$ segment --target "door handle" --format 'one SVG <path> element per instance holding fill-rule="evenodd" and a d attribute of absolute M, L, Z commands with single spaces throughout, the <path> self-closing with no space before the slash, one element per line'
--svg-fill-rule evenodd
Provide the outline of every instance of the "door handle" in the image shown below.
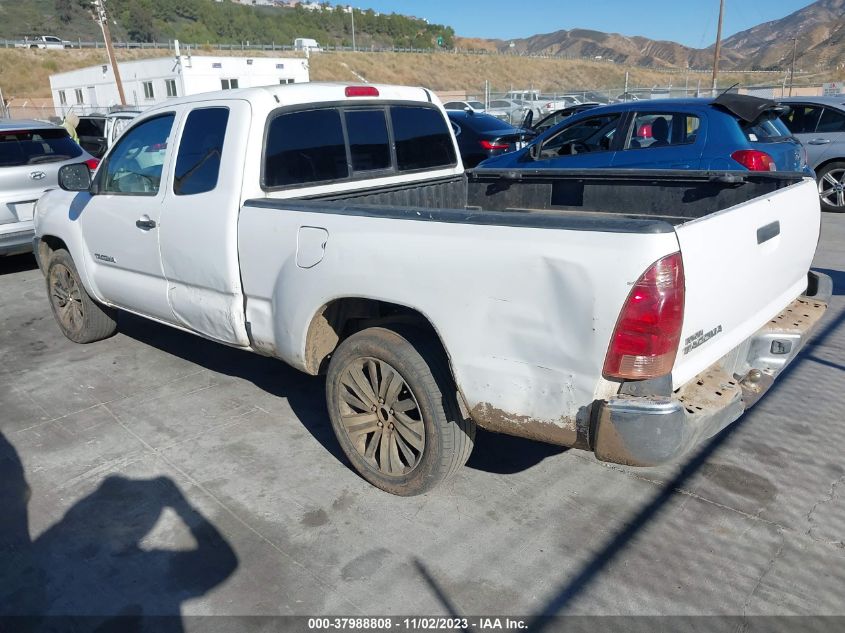
<path fill-rule="evenodd" d="M 818 138 L 817 139 L 813 139 L 809 141 L 808 140 L 808 144 L 815 145 L 819 145 L 828 144 L 832 141 L 830 139 Z"/>
<path fill-rule="evenodd" d="M 152 229 L 156 227 L 156 222 L 148 217 L 147 215 L 143 215 L 141 218 L 136 221 L 136 227 L 146 231 Z"/>

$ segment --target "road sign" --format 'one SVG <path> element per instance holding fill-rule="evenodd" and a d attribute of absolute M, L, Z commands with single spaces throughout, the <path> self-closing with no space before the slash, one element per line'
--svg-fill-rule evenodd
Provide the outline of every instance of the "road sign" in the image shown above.
<path fill-rule="evenodd" d="M 823 84 L 823 96 L 836 96 L 842 93 L 845 82 L 831 82 Z"/>
<path fill-rule="evenodd" d="M 437 39 L 437 44 L 439 47 L 443 47 L 444 45 L 444 39 L 442 36 L 438 36 Z"/>

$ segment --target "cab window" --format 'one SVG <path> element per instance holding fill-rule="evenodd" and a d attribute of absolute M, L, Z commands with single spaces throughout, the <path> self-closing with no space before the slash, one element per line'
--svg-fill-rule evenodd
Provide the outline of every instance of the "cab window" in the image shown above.
<path fill-rule="evenodd" d="M 135 126 L 123 135 L 113 149 L 102 172 L 100 192 L 107 193 L 146 195 L 156 195 L 159 189 L 163 165 L 165 160 L 168 141 L 175 116 L 171 113 L 147 120 Z"/>
<path fill-rule="evenodd" d="M 695 143 L 700 125 L 700 118 L 694 115 L 683 113 L 638 113 L 634 119 L 630 137 L 626 140 L 625 150 L 663 147 L 690 144 Z"/>
<path fill-rule="evenodd" d="M 177 155 L 173 187 L 175 195 L 189 195 L 207 192 L 216 189 L 229 113 L 228 107 L 213 107 L 192 110 L 188 116 L 183 130 Z"/>
<path fill-rule="evenodd" d="M 539 153 L 539 160 L 568 155 L 606 151 L 610 149 L 621 115 L 617 113 L 590 117 L 572 123 L 544 142 Z"/>

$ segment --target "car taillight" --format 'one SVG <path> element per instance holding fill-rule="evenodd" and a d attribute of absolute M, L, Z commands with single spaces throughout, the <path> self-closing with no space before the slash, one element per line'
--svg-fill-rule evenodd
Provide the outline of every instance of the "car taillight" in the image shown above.
<path fill-rule="evenodd" d="M 345 89 L 345 97 L 366 97 L 370 96 L 375 97 L 379 97 L 379 92 L 377 88 L 372 86 L 347 86 Z"/>
<path fill-rule="evenodd" d="M 507 149 L 509 148 L 509 144 L 496 141 L 481 140 L 480 144 L 484 149 L 489 150 L 496 150 Z"/>
<path fill-rule="evenodd" d="M 671 372 L 679 346 L 683 321 L 685 282 L 681 254 L 677 252 L 660 259 L 650 266 L 633 287 L 619 316 L 606 356 L 603 371 L 604 377 L 624 379 L 646 379 L 661 376 Z"/>
<path fill-rule="evenodd" d="M 737 150 L 730 156 L 749 170 L 754 171 L 776 171 L 776 165 L 774 159 L 767 153 L 757 150 Z"/>
<path fill-rule="evenodd" d="M 96 158 L 90 158 L 85 161 L 86 165 L 88 166 L 89 170 L 94 171 L 96 170 L 100 162 L 100 160 Z"/>

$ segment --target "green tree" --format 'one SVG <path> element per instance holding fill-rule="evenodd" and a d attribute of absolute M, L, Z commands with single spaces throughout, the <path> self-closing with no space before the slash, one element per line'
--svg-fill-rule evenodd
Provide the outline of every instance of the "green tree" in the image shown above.
<path fill-rule="evenodd" d="M 73 0 L 55 0 L 55 11 L 60 21 L 65 24 L 69 23 L 74 16 L 76 10 L 72 1 Z"/>
<path fill-rule="evenodd" d="M 130 39 L 134 41 L 145 42 L 154 41 L 156 34 L 152 13 L 145 5 L 140 2 L 133 2 L 130 6 L 125 24 L 123 25 Z"/>

